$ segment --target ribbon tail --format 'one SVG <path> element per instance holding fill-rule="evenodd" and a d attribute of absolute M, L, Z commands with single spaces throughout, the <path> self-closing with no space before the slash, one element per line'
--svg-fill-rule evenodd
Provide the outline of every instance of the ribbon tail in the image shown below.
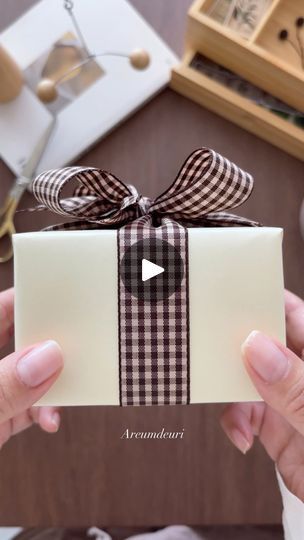
<path fill-rule="evenodd" d="M 17 209 L 16 212 L 16 213 L 29 212 L 44 211 L 48 210 L 48 207 L 42 204 L 41 204 L 34 207 L 26 208 Z"/>
<path fill-rule="evenodd" d="M 78 220 L 79 221 L 61 223 L 46 227 L 41 230 L 46 231 L 56 231 L 77 230 L 83 230 L 94 229 L 96 230 L 101 228 L 104 229 L 108 227 L 102 226 L 102 227 L 97 223 L 85 221 L 86 220 L 82 221 Z"/>
<path fill-rule="evenodd" d="M 262 225 L 260 223 L 240 216 L 228 213 L 222 212 L 211 213 L 204 216 L 202 226 L 211 227 L 233 227 L 241 226 L 258 227 Z"/>

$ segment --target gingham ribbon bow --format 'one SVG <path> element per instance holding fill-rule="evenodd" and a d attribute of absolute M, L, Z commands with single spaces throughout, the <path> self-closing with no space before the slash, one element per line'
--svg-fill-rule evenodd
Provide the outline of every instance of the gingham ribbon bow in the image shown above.
<path fill-rule="evenodd" d="M 241 204 L 249 197 L 253 187 L 253 177 L 214 151 L 203 147 L 193 152 L 186 160 L 169 189 L 154 200 L 139 195 L 135 187 L 124 183 L 109 172 L 95 168 L 73 167 L 48 171 L 39 175 L 33 182 L 33 193 L 41 205 L 37 206 L 36 210 L 48 209 L 59 214 L 76 219 L 72 222 L 51 226 L 47 230 L 101 228 L 107 226 L 120 226 L 146 214 L 160 218 L 165 216 L 182 223 L 204 226 L 256 226 L 256 222 L 224 212 Z M 79 183 L 72 198 L 62 198 L 62 189 L 75 178 Z"/>
<path fill-rule="evenodd" d="M 190 376 L 189 325 L 188 226 L 258 226 L 256 222 L 241 217 L 226 213 L 227 209 L 237 207 L 247 199 L 253 189 L 253 180 L 250 175 L 212 150 L 204 148 L 195 151 L 188 157 L 169 189 L 153 201 L 139 195 L 133 186 L 126 185 L 110 173 L 96 168 L 72 167 L 41 173 L 33 182 L 33 191 L 40 204 L 37 209 L 49 209 L 61 215 L 72 217 L 74 221 L 49 227 L 45 230 L 117 228 L 118 292 L 118 320 L 120 405 L 161 404 L 185 404 L 190 402 Z M 144 258 L 151 260 L 165 268 L 164 272 L 147 281 L 142 280 L 140 274 L 140 261 Z M 73 179 L 78 180 L 79 184 L 71 198 L 62 198 L 62 188 Z M 168 245 L 179 254 L 182 266 L 176 269 L 168 249 Z M 127 273 L 134 285 L 131 291 L 120 275 L 127 264 Z"/>

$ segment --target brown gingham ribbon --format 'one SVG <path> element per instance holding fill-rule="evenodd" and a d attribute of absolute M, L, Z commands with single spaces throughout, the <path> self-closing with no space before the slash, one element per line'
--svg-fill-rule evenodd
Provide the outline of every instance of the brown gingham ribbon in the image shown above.
<path fill-rule="evenodd" d="M 70 167 L 44 172 L 33 181 L 33 193 L 41 204 L 32 210 L 49 209 L 61 215 L 75 218 L 72 222 L 63 223 L 48 227 L 43 230 L 56 230 L 117 228 L 118 250 L 119 343 L 120 383 L 120 405 L 161 404 L 184 404 L 190 402 L 189 338 L 188 245 L 187 227 L 248 226 L 258 226 L 258 223 L 226 212 L 227 208 L 236 208 L 248 198 L 253 188 L 253 178 L 234 164 L 214 151 L 206 148 L 200 148 L 192 153 L 185 161 L 171 186 L 162 194 L 154 200 L 141 196 L 132 185 L 127 185 L 107 171 L 86 167 Z M 172 245 L 180 254 L 185 267 L 180 287 L 167 297 L 158 302 L 145 302 L 127 290 L 120 275 L 120 266 L 126 251 L 143 239 L 152 245 L 157 238 Z M 62 189 L 74 179 L 79 183 L 72 197 L 62 198 Z M 166 247 L 158 254 L 166 264 Z"/>

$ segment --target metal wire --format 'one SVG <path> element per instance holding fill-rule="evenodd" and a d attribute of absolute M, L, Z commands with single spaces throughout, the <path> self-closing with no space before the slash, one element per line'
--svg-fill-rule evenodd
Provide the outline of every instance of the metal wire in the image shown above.
<path fill-rule="evenodd" d="M 68 13 L 71 19 L 74 29 L 81 44 L 87 56 L 90 56 L 90 52 L 85 40 L 85 39 L 79 25 L 74 13 L 74 4 L 72 0 L 64 0 L 64 8 Z"/>
<path fill-rule="evenodd" d="M 129 55 L 125 53 L 113 52 L 105 52 L 103 53 L 95 54 L 91 54 L 86 58 L 82 61 L 74 66 L 63 74 L 60 78 L 54 81 L 54 82 L 56 86 L 61 83 L 60 82 L 64 81 L 65 78 L 73 72 L 78 70 L 79 69 L 80 69 L 94 59 L 99 57 L 114 56 L 118 57 L 129 58 Z"/>

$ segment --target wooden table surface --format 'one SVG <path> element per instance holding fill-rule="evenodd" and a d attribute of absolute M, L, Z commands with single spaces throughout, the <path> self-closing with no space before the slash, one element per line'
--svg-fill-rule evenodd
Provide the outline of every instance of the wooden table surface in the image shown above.
<path fill-rule="evenodd" d="M 246 457 L 232 447 L 223 434 L 218 422 L 221 406 L 206 405 L 200 406 L 145 408 L 68 408 L 63 411 L 62 428 L 56 436 L 47 435 L 34 428 L 10 441 L 0 453 L 0 525 L 101 525 L 139 526 L 179 523 L 195 524 L 250 523 L 274 523 L 280 520 L 281 507 L 272 464 L 258 443 Z M 105 168 L 134 184 L 146 195 L 154 196 L 169 185 L 185 156 L 192 150 L 203 145 L 212 147 L 254 174 L 256 183 L 252 198 L 240 209 L 243 215 L 259 220 L 266 225 L 283 226 L 285 230 L 284 253 L 286 285 L 298 294 L 304 294 L 303 270 L 304 266 L 304 252 L 298 224 L 299 207 L 304 194 L 303 163 L 175 93 L 166 89 L 82 158 L 80 163 Z M 133 3 L 178 55 L 182 53 L 186 12 L 191 0 L 133 0 Z M 153 431 L 163 428 L 170 430 L 185 430 L 184 441 L 120 440 L 121 433 L 127 428 L 133 431 Z M 30 0 L 2 0 L 0 8 L 1 29 L 5 27 L 34 2 Z M 36 230 L 54 221 L 54 217 L 41 214 L 20 214 L 17 219 L 18 231 Z M 12 173 L 0 162 L 0 196 L 2 200 L 12 181 Z M 1 290 L 13 284 L 13 264 L 0 266 Z M 32 206 L 33 198 L 27 194 L 22 201 L 22 207 Z M 12 343 L 3 353 L 12 350 Z"/>

